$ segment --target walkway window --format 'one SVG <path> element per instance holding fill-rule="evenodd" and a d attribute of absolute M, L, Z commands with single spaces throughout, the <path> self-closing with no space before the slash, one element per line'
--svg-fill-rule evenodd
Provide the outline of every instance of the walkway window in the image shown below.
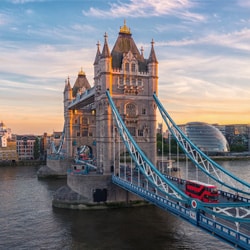
<path fill-rule="evenodd" d="M 136 79 L 134 78 L 132 78 L 132 85 L 134 85 L 135 87 L 136 83 Z"/>
<path fill-rule="evenodd" d="M 125 71 L 128 72 L 129 72 L 129 63 L 125 63 Z"/>
<path fill-rule="evenodd" d="M 119 85 L 123 85 L 124 84 L 123 77 L 119 77 Z"/>
<path fill-rule="evenodd" d="M 126 113 L 127 117 L 135 117 L 136 115 L 136 106 L 133 104 L 128 104 L 126 107 Z"/>
<path fill-rule="evenodd" d="M 140 129 L 138 131 L 138 136 L 143 136 L 143 131 L 144 130 Z"/>
<path fill-rule="evenodd" d="M 140 78 L 138 78 L 138 86 L 142 86 L 142 79 Z"/>
<path fill-rule="evenodd" d="M 136 67 L 135 63 L 132 63 L 131 66 L 131 71 L 134 72 L 136 71 Z"/>
<path fill-rule="evenodd" d="M 142 115 L 146 115 L 146 109 L 144 108 L 142 108 Z"/>
<path fill-rule="evenodd" d="M 88 123 L 88 118 L 84 117 L 82 119 L 82 123 L 83 125 L 87 125 Z"/>
<path fill-rule="evenodd" d="M 129 85 L 130 84 L 129 79 L 130 78 L 126 78 L 126 85 Z"/>
<path fill-rule="evenodd" d="M 82 136 L 88 136 L 88 129 L 86 128 L 82 130 Z"/>

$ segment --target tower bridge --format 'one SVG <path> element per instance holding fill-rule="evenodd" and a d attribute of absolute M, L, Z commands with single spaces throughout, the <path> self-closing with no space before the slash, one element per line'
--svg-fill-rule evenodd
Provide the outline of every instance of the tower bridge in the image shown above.
<path fill-rule="evenodd" d="M 227 171 L 207 156 L 188 139 L 173 121 L 158 99 L 158 64 L 152 40 L 149 58 L 144 58 L 143 49 L 139 50 L 134 42 L 130 29 L 124 23 L 119 32 L 118 37 L 113 48 L 110 52 L 106 33 L 104 37 L 104 44 L 101 52 L 98 41 L 94 65 L 94 87 L 90 86 L 85 73 L 81 70 L 73 87 L 71 86 L 70 79 L 66 80 L 64 91 L 64 139 L 62 145 L 56 154 L 64 152 L 64 156 L 70 163 L 67 169 L 67 188 L 63 187 L 57 191 L 53 199 L 53 206 L 81 209 L 88 209 L 96 207 L 107 207 L 138 204 L 148 202 L 168 211 L 191 224 L 202 229 L 216 237 L 242 249 L 250 249 L 250 184 L 240 179 Z M 185 191 L 185 187 L 188 182 L 188 176 L 183 177 L 171 175 L 167 175 L 157 168 L 156 147 L 156 112 L 158 108 L 171 134 L 188 159 L 198 170 L 197 180 L 205 179 L 210 184 L 218 188 L 216 199 L 205 201 L 200 197 L 194 197 Z"/>
<path fill-rule="evenodd" d="M 91 87 L 83 70 L 80 71 L 72 88 L 69 77 L 65 83 L 64 96 L 64 112 L 66 145 L 65 149 L 67 157 L 74 157 L 77 152 L 77 148 L 85 144 L 91 147 L 96 161 L 98 171 L 105 173 L 110 173 L 111 166 L 114 165 L 113 158 L 113 154 L 120 153 L 119 149 L 114 149 L 112 141 L 113 140 L 111 128 L 114 127 L 111 110 L 106 95 L 106 89 L 110 90 L 116 104 L 119 108 L 120 113 L 123 117 L 128 128 L 137 141 L 153 162 L 157 161 L 155 157 L 156 147 L 156 106 L 152 97 L 153 93 L 158 91 L 158 63 L 154 49 L 154 43 L 152 40 L 150 53 L 148 58 L 144 58 L 143 49 L 139 51 L 132 37 L 130 30 L 125 23 L 119 30 L 118 37 L 113 48 L 110 53 L 107 34 L 104 35 L 104 44 L 101 52 L 99 41 L 97 44 L 97 49 L 94 64 L 94 86 Z"/>

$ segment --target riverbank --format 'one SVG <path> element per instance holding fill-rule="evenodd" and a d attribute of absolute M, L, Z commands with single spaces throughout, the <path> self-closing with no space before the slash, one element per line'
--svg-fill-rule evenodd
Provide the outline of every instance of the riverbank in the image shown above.
<path fill-rule="evenodd" d="M 235 160 L 240 161 L 245 161 L 250 160 L 250 155 L 242 156 L 230 155 L 232 156 L 213 156 L 209 157 L 215 160 L 222 161 L 228 160 L 233 161 Z"/>
<path fill-rule="evenodd" d="M 36 160 L 20 160 L 18 161 L 0 161 L 0 167 L 15 166 L 34 166 L 45 165 L 46 163 L 46 161 Z"/>
<path fill-rule="evenodd" d="M 46 161 L 36 160 L 21 160 L 17 161 L 0 161 L 0 167 L 11 166 L 41 166 L 46 165 Z M 232 155 L 214 156 L 208 156 L 212 159 L 216 161 L 246 161 L 250 160 L 250 152 L 249 155 L 244 155 L 238 154 Z M 186 160 L 186 157 L 182 155 L 179 156 L 179 161 L 183 161 Z M 171 160 L 177 160 L 177 156 L 176 155 L 172 155 L 171 158 Z M 163 157 L 159 155 L 157 156 L 159 160 Z M 164 157 L 165 159 L 165 156 Z"/>
<path fill-rule="evenodd" d="M 215 161 L 246 161 L 250 160 L 250 155 L 229 155 L 225 156 L 226 155 L 222 156 L 209 156 L 209 158 L 213 159 Z M 186 156 L 180 155 L 178 158 L 179 161 L 184 161 L 186 160 Z M 177 160 L 177 156 L 176 155 L 172 155 L 171 157 L 171 161 L 172 160 L 176 161 Z M 161 159 L 161 156 L 158 156 L 158 159 Z"/>

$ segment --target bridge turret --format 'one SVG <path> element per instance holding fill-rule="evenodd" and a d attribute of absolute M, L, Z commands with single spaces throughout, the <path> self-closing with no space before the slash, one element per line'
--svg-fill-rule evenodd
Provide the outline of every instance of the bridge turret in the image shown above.
<path fill-rule="evenodd" d="M 99 71 L 100 65 L 99 67 L 99 62 L 101 57 L 100 46 L 100 42 L 98 41 L 96 45 L 97 45 L 97 50 L 94 63 L 93 66 L 94 64 L 94 80 L 96 75 L 97 77 L 97 75 Z"/>
<path fill-rule="evenodd" d="M 64 95 L 64 129 L 66 141 L 66 153 L 68 157 L 71 157 L 72 151 L 72 119 L 73 115 L 72 113 L 73 111 L 68 109 L 69 104 L 70 104 L 73 99 L 72 91 L 69 76 L 65 82 Z"/>
<path fill-rule="evenodd" d="M 99 68 L 101 73 L 100 77 L 102 86 L 101 87 L 101 91 L 104 95 L 105 94 L 106 89 L 110 89 L 110 92 L 112 92 L 112 59 L 109 48 L 107 40 L 107 33 L 105 33 L 104 36 L 104 44 L 103 49 L 101 54 L 99 63 L 100 67 Z"/>
<path fill-rule="evenodd" d="M 73 96 L 72 98 L 72 90 L 69 77 L 65 80 L 65 86 L 63 94 L 64 92 L 64 112 L 65 112 L 69 104 L 72 100 Z"/>
<path fill-rule="evenodd" d="M 152 94 L 155 93 L 158 95 L 158 63 L 155 52 L 154 47 L 154 42 L 152 38 L 151 45 L 151 49 L 148 61 L 148 70 L 150 77 L 151 81 L 150 85 Z"/>

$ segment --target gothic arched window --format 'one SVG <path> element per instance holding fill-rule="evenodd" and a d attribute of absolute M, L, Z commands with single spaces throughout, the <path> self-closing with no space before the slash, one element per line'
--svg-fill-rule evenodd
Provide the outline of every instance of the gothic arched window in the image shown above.
<path fill-rule="evenodd" d="M 128 72 L 129 72 L 129 63 L 125 63 L 125 71 Z"/>
<path fill-rule="evenodd" d="M 135 63 L 132 63 L 131 66 L 131 70 L 132 72 L 136 72 L 136 67 Z"/>
<path fill-rule="evenodd" d="M 82 124 L 84 125 L 88 125 L 88 118 L 84 117 L 82 119 Z"/>
<path fill-rule="evenodd" d="M 133 104 L 127 104 L 126 107 L 126 116 L 129 117 L 135 117 L 136 115 L 136 106 Z"/>

